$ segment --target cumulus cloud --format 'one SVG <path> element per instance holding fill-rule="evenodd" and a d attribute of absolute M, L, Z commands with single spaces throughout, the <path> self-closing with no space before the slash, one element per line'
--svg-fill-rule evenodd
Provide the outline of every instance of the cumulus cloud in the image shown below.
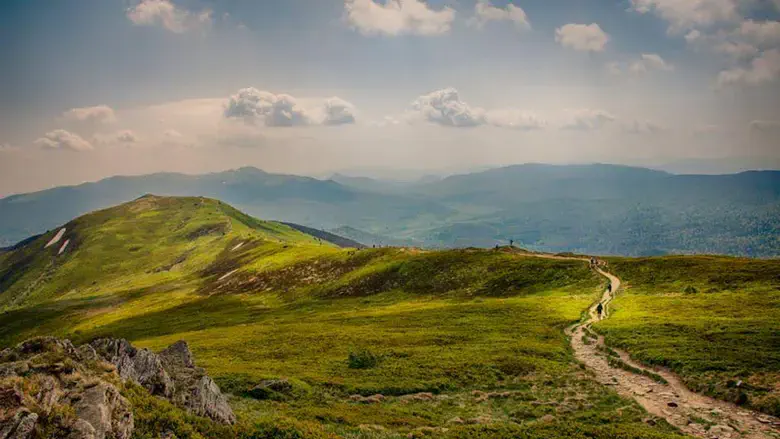
<path fill-rule="evenodd" d="M 323 108 L 324 112 L 324 117 L 321 118 L 321 123 L 327 125 L 336 125 L 351 124 L 355 122 L 355 113 L 354 106 L 350 103 L 338 97 L 331 97 L 325 101 Z"/>
<path fill-rule="evenodd" d="M 83 122 L 97 124 L 107 124 L 114 123 L 116 120 L 115 114 L 113 109 L 105 105 L 98 105 L 98 106 L 74 108 L 64 112 L 61 116 L 63 120 L 71 122 Z"/>
<path fill-rule="evenodd" d="M 451 127 L 473 127 L 483 125 L 487 125 L 504 128 L 510 128 L 526 130 L 539 129 L 545 127 L 545 122 L 532 113 L 510 108 L 504 109 L 486 110 L 479 107 L 473 107 L 461 100 L 458 91 L 453 88 L 446 88 L 420 96 L 411 105 L 411 109 L 406 119 L 422 119 L 439 125 Z"/>
<path fill-rule="evenodd" d="M 498 127 L 522 130 L 527 131 L 546 128 L 547 122 L 535 114 L 515 109 L 497 109 L 488 111 L 485 115 L 486 121 L 489 125 Z"/>
<path fill-rule="evenodd" d="M 742 42 L 728 41 L 715 45 L 713 49 L 715 52 L 727 55 L 732 58 L 739 60 L 748 59 L 753 57 L 760 51 L 755 46 Z"/>
<path fill-rule="evenodd" d="M 468 23 L 477 28 L 481 28 L 487 23 L 491 21 L 511 21 L 518 29 L 525 30 L 529 30 L 531 26 L 526 13 L 522 8 L 510 3 L 504 8 L 499 8 L 494 6 L 487 0 L 479 0 L 475 6 L 475 16 L 470 19 Z"/>
<path fill-rule="evenodd" d="M 35 144 L 48 149 L 64 149 L 81 152 L 84 151 L 89 151 L 94 149 L 91 143 L 90 143 L 78 135 L 62 129 L 57 129 L 47 133 L 42 137 L 36 140 Z"/>
<path fill-rule="evenodd" d="M 604 110 L 583 108 L 585 109 L 567 109 L 564 116 L 565 120 L 561 128 L 565 130 L 594 131 L 598 130 L 615 121 L 616 117 L 610 113 Z"/>
<path fill-rule="evenodd" d="M 490 126 L 522 130 L 528 130 L 541 129 L 546 125 L 544 121 L 532 113 L 512 108 L 488 110 L 478 107 L 473 107 L 461 100 L 460 96 L 457 90 L 453 88 L 444 88 L 418 97 L 411 105 L 405 119 L 410 122 L 421 120 L 447 127 L 465 127 Z M 382 125 L 395 124 L 395 118 L 387 118 Z"/>
<path fill-rule="evenodd" d="M 719 23 L 736 21 L 740 19 L 738 0 L 631 0 L 631 9 L 642 14 L 653 13 L 670 23 L 669 32 L 678 33 L 695 28 L 706 27 Z"/>
<path fill-rule="evenodd" d="M 586 51 L 599 52 L 604 50 L 605 46 L 609 40 L 609 36 L 602 30 L 598 24 L 592 23 L 588 25 L 580 24 L 572 24 L 570 23 L 556 29 L 555 36 L 555 41 L 565 47 L 580 51 Z"/>
<path fill-rule="evenodd" d="M 744 85 L 755 86 L 775 81 L 780 75 L 780 50 L 772 49 L 763 52 L 753 59 L 747 67 L 738 67 L 720 72 L 717 79 L 717 84 L 722 87 L 732 85 Z"/>
<path fill-rule="evenodd" d="M 94 135 L 93 139 L 95 143 L 104 144 L 126 144 L 135 143 L 139 142 L 139 138 L 133 131 L 129 130 L 121 130 L 114 133 L 108 134 L 98 134 Z"/>
<path fill-rule="evenodd" d="M 395 36 L 404 34 L 423 35 L 438 35 L 448 33 L 455 16 L 455 11 L 449 7 L 445 7 L 439 10 L 432 9 L 422 0 L 388 0 L 384 3 L 373 0 L 345 0 L 344 6 L 346 20 L 353 28 L 365 35 L 384 35 Z"/>
<path fill-rule="evenodd" d="M 770 47 L 780 44 L 780 22 L 776 21 L 763 21 L 745 20 L 740 25 L 736 32 L 743 37 L 752 43 L 761 47 Z"/>
<path fill-rule="evenodd" d="M 641 54 L 640 59 L 631 63 L 629 70 L 635 74 L 641 74 L 652 71 L 669 71 L 673 70 L 673 66 L 669 64 L 658 54 Z"/>
<path fill-rule="evenodd" d="M 609 74 L 617 76 L 627 73 L 638 76 L 654 71 L 670 71 L 675 70 L 673 66 L 665 61 L 659 54 L 641 54 L 638 60 L 625 63 L 615 62 L 610 62 L 605 65 L 606 70 Z"/>
<path fill-rule="evenodd" d="M 224 111 L 224 117 L 229 118 L 240 118 L 249 123 L 263 122 L 265 126 L 284 127 L 314 125 L 335 125 L 350 124 L 355 122 L 355 110 L 352 104 L 338 97 L 333 97 L 314 105 L 301 105 L 296 98 L 286 94 L 276 94 L 250 87 L 239 90 L 237 94 L 230 97 Z"/>
<path fill-rule="evenodd" d="M 699 30 L 695 29 L 693 29 L 686 34 L 684 38 L 685 38 L 686 42 L 690 43 L 694 43 L 698 41 L 702 38 L 702 34 Z"/>
<path fill-rule="evenodd" d="M 140 26 L 159 26 L 171 32 L 180 34 L 185 32 L 207 28 L 212 25 L 212 13 L 209 9 L 198 12 L 192 12 L 177 6 L 169 0 L 143 0 L 126 10 L 126 17 L 134 24 Z"/>
<path fill-rule="evenodd" d="M 426 120 L 443 126 L 462 127 L 471 127 L 481 125 L 485 123 L 485 111 L 480 108 L 472 107 L 460 100 L 459 94 L 457 90 L 453 88 L 446 88 L 418 97 L 411 105 L 412 112 L 421 116 Z"/>

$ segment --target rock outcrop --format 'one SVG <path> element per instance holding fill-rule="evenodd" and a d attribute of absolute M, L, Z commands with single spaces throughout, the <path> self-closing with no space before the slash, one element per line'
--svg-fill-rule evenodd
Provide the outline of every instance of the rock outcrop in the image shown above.
<path fill-rule="evenodd" d="M 235 416 L 216 383 L 206 375 L 205 370 L 196 366 L 191 352 L 186 342 L 182 341 L 177 342 L 158 354 L 146 349 L 136 349 L 125 339 L 97 339 L 90 344 L 101 359 L 114 365 L 122 378 L 132 380 L 144 387 L 152 394 L 168 398 L 175 404 L 197 415 L 207 417 L 218 422 L 231 424 L 235 422 Z"/>
<path fill-rule="evenodd" d="M 235 423 L 235 416 L 216 383 L 200 368 L 196 366 L 191 352 L 185 342 L 178 342 L 159 354 L 146 349 L 137 349 L 126 340 L 100 339 L 76 348 L 70 341 L 48 337 L 29 340 L 0 353 L 0 439 L 29 439 L 54 430 L 58 439 L 129 439 L 133 436 L 134 424 L 132 405 L 122 394 L 123 382 L 132 382 L 145 388 L 150 394 L 169 399 L 174 404 L 194 414 L 227 424 Z"/>
<path fill-rule="evenodd" d="M 173 381 L 164 369 L 158 356 L 148 349 L 136 349 L 125 339 L 97 339 L 87 346 L 92 348 L 101 359 L 114 365 L 121 378 L 132 380 L 145 388 L 152 394 L 166 397 L 170 397 L 173 393 L 174 387 Z"/>
<path fill-rule="evenodd" d="M 39 338 L 24 342 L 11 349 L 0 351 L 0 439 L 26 439 L 38 437 L 48 431 L 56 431 L 56 438 L 79 439 L 130 439 L 134 426 L 133 415 L 129 401 L 122 396 L 116 386 L 119 382 L 118 377 L 110 367 L 94 367 L 94 351 L 76 348 L 69 341 L 52 338 Z"/>

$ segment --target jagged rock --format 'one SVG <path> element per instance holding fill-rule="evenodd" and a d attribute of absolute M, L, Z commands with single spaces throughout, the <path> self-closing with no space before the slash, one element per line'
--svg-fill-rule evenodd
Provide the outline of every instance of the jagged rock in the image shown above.
<path fill-rule="evenodd" d="M 159 357 L 164 368 L 174 380 L 174 393 L 171 398 L 174 403 L 198 415 L 208 417 L 219 422 L 231 424 L 235 422 L 235 416 L 218 386 L 211 378 L 207 376 L 202 368 L 195 367 L 194 358 L 186 342 L 178 341 L 160 353 Z"/>
<path fill-rule="evenodd" d="M 129 379 L 144 387 L 154 395 L 169 397 L 173 394 L 174 383 L 164 368 L 159 357 L 148 349 L 136 349 L 125 339 L 99 339 L 92 342 L 91 346 L 101 358 L 115 366 L 120 376 L 125 380 Z"/>
<path fill-rule="evenodd" d="M 191 352 L 186 342 L 181 340 L 180 340 L 167 348 L 159 354 L 167 366 L 172 366 L 178 368 L 188 368 L 190 369 L 195 368 L 194 360 Z"/>
<path fill-rule="evenodd" d="M 39 429 L 36 425 L 42 423 L 40 428 L 54 428 L 57 433 L 52 439 L 129 439 L 133 436 L 134 420 L 131 405 L 116 386 L 122 379 L 135 382 L 156 395 L 168 398 L 175 404 L 195 414 L 225 423 L 235 423 L 235 416 L 216 383 L 201 368 L 195 367 L 191 352 L 184 341 L 177 343 L 159 355 L 145 349 L 137 349 L 125 340 L 103 339 L 75 348 L 70 341 L 47 337 L 28 340 L 0 353 L 0 377 L 4 378 L 0 383 L 0 439 L 27 439 Z M 74 416 L 48 416 L 56 410 L 68 410 Z M 35 389 L 33 393 L 25 393 L 25 389 Z"/>
<path fill-rule="evenodd" d="M 67 437 L 67 439 L 96 439 L 96 431 L 94 427 L 88 422 L 82 419 L 78 419 L 71 428 L 71 432 Z"/>
<path fill-rule="evenodd" d="M 120 394 L 115 387 L 106 383 L 100 383 L 85 390 L 73 404 L 76 413 L 79 418 L 89 423 L 95 430 L 94 439 L 127 439 L 131 437 L 134 425 L 134 421 L 129 402 Z"/>
<path fill-rule="evenodd" d="M 30 438 L 38 420 L 38 415 L 25 409 L 23 409 L 18 411 L 12 419 L 8 420 L 0 425 L 0 439 L 28 439 Z"/>

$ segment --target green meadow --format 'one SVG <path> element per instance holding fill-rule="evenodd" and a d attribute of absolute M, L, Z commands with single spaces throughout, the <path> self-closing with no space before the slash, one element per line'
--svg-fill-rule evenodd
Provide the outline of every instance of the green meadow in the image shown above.
<path fill-rule="evenodd" d="M 624 281 L 624 289 L 613 303 L 613 313 L 609 319 L 598 323 L 594 328 L 605 335 L 608 344 L 625 349 L 635 358 L 648 364 L 669 368 L 681 375 L 687 386 L 700 392 L 776 415 L 780 415 L 780 288 L 780 260 L 757 260 L 709 256 L 683 256 L 633 259 L 610 259 L 611 269 Z"/>
<path fill-rule="evenodd" d="M 0 254 L 0 348 L 39 334 L 66 337 L 78 343 L 105 336 L 127 338 L 138 346 L 159 350 L 180 339 L 187 340 L 197 360 L 228 394 L 240 421 L 233 427 L 222 427 L 187 414 L 129 385 L 124 391 L 136 409 L 137 438 L 151 438 L 163 426 L 181 438 L 391 438 L 414 437 L 476 438 L 674 438 L 683 437 L 665 422 L 645 423 L 649 416 L 635 403 L 596 383 L 574 358 L 563 330 L 577 321 L 603 290 L 605 281 L 582 262 L 536 258 L 515 249 L 428 251 L 401 248 L 341 249 L 278 223 L 253 219 L 218 201 L 199 198 L 165 198 L 148 196 L 124 205 L 80 217 L 68 224 L 62 240 L 71 242 L 61 255 L 61 242 L 44 249 L 58 228 L 12 252 Z M 628 312 L 628 296 L 617 301 L 616 323 Z M 269 378 L 285 384 L 270 390 L 257 385 Z M 618 344 L 619 329 L 599 326 Z"/>

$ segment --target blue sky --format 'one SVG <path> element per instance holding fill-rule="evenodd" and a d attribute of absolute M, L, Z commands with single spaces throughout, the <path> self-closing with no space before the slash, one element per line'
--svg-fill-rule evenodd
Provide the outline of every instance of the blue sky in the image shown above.
<path fill-rule="evenodd" d="M 0 90 L 0 195 L 122 174 L 162 171 L 204 172 L 251 164 L 273 171 L 318 174 L 346 168 L 459 169 L 533 161 L 563 163 L 595 161 L 653 165 L 684 159 L 780 161 L 780 29 L 778 0 L 514 0 L 314 0 L 75 0 L 7 0 L 0 7 L 0 65 L 4 65 Z"/>

